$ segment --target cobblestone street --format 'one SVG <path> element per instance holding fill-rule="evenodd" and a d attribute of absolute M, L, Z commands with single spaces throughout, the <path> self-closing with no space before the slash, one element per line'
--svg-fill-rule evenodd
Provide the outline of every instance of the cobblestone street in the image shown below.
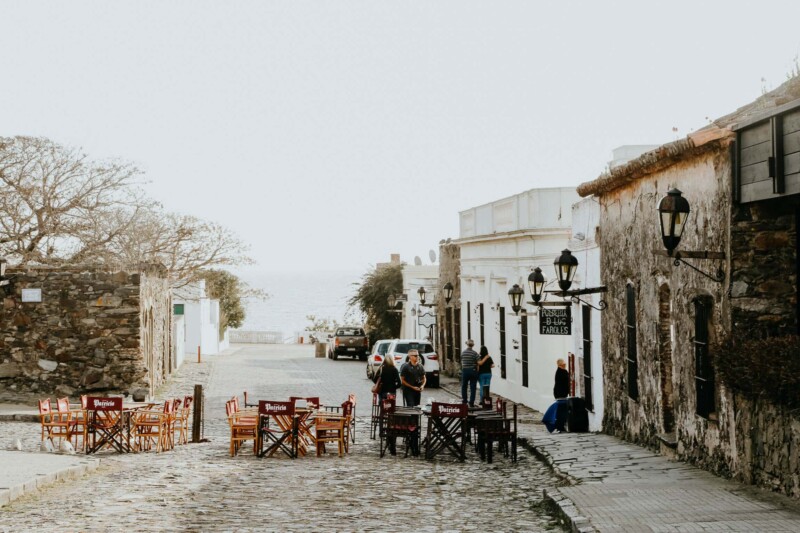
<path fill-rule="evenodd" d="M 379 457 L 378 442 L 369 439 L 370 389 L 362 361 L 314 359 L 312 346 L 238 346 L 204 363 L 187 362 L 158 398 L 190 394 L 197 382 L 206 387 L 205 432 L 207 443 L 178 446 L 172 452 L 119 455 L 101 452 L 102 463 L 98 471 L 67 483 L 60 482 L 1 509 L 0 531 L 304 531 L 412 531 L 545 531 L 562 529 L 542 507 L 542 490 L 558 483 L 546 466 L 520 447 L 517 465 L 500 455 L 491 466 L 481 462 L 472 451 L 463 465 L 443 455 L 431 462 L 419 458 Z M 257 459 L 245 446 L 235 458 L 228 457 L 228 429 L 223 403 L 235 394 L 241 399 L 244 389 L 252 399 L 284 399 L 291 395 L 320 396 L 323 404 L 340 404 L 351 391 L 358 397 L 356 443 L 344 459 L 332 454 L 322 457 Z M 21 437 L 25 449 L 38 450 L 38 424 L 5 421 L 0 427 L 4 442 Z M 425 390 L 422 398 L 452 399 L 445 390 Z"/>

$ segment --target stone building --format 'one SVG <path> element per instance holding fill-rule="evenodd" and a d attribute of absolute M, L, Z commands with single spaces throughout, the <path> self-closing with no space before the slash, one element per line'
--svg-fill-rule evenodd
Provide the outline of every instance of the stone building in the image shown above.
<path fill-rule="evenodd" d="M 124 392 L 143 387 L 152 393 L 175 368 L 170 349 L 172 308 L 169 282 L 164 268 L 159 265 L 142 265 L 134 272 L 108 272 L 92 266 L 71 266 L 59 267 L 33 266 L 6 271 L 12 278 L 11 290 L 4 296 L 0 317 L 0 395 L 3 400 L 22 400 L 49 395 L 74 397 L 85 392 Z"/>
<path fill-rule="evenodd" d="M 440 358 L 440 372 L 452 376 L 458 376 L 460 371 L 460 352 L 456 349 L 461 346 L 460 323 L 461 306 L 460 277 L 460 246 L 448 239 L 440 241 L 439 252 L 439 275 L 437 289 L 438 293 L 436 311 L 438 344 L 437 348 Z M 444 287 L 449 283 L 453 290 L 449 303 L 445 300 Z"/>
<path fill-rule="evenodd" d="M 773 115 L 785 113 L 784 130 L 793 132 L 794 108 L 800 109 L 797 79 L 681 140 L 666 144 L 579 186 L 580 196 L 594 195 L 600 202 L 599 236 L 602 278 L 609 291 L 601 328 L 605 394 L 604 431 L 656 448 L 718 473 L 746 481 L 766 484 L 791 495 L 800 496 L 800 418 L 776 405 L 746 399 L 728 389 L 714 374 L 715 343 L 746 323 L 768 324 L 775 331 L 797 328 L 797 234 L 800 152 L 785 160 L 786 181 L 783 192 L 772 194 L 774 144 L 765 132 L 775 132 Z M 685 259 L 709 276 L 665 256 L 657 209 L 660 199 L 676 187 L 692 208 L 677 251 L 711 252 L 724 259 Z M 720 268 L 725 274 L 722 283 L 713 279 Z M 790 132 L 788 144 L 798 144 Z M 769 188 L 767 196 L 755 194 Z"/>

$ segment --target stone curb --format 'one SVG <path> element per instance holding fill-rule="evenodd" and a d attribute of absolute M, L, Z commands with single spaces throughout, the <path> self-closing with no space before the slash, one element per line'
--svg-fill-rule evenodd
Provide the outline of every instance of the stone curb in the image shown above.
<path fill-rule="evenodd" d="M 568 524 L 572 533 L 594 533 L 598 531 L 587 518 L 581 515 L 573 502 L 557 489 L 543 489 L 543 499 L 548 509 L 555 517 Z M 559 469 L 550 455 L 546 450 L 533 444 L 526 437 L 520 437 L 517 444 L 530 452 L 541 461 L 560 479 L 570 485 L 578 484 L 579 480 Z M 456 391 L 445 385 L 440 385 L 441 389 L 455 396 L 460 398 L 460 390 Z"/>
<path fill-rule="evenodd" d="M 14 486 L 0 488 L 0 508 L 23 496 L 37 491 L 57 481 L 77 478 L 95 470 L 100 466 L 100 459 L 84 459 L 83 463 L 43 474 L 38 474 L 29 480 Z"/>
<path fill-rule="evenodd" d="M 547 506 L 555 516 L 567 523 L 573 533 L 592 533 L 598 531 L 587 518 L 581 515 L 573 502 L 557 489 L 543 489 L 543 498 Z M 560 479 L 570 485 L 579 484 L 579 480 L 559 469 L 550 455 L 544 449 L 533 444 L 526 438 L 518 438 L 518 444 L 535 455 L 541 461 Z"/>
<path fill-rule="evenodd" d="M 27 422 L 40 423 L 39 414 L 16 414 L 11 413 L 7 414 L 0 414 L 0 422 Z"/>

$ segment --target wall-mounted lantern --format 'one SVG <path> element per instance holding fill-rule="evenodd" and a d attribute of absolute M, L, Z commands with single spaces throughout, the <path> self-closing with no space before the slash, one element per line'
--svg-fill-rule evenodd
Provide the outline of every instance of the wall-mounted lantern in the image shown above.
<path fill-rule="evenodd" d="M 426 292 L 425 288 L 421 286 L 418 290 L 417 292 L 419 297 L 420 305 L 425 306 L 426 304 Z"/>
<path fill-rule="evenodd" d="M 517 316 L 522 308 L 522 302 L 524 295 L 524 291 L 518 284 L 514 284 L 512 288 L 508 292 L 509 297 L 511 304 L 512 309 Z"/>
<path fill-rule="evenodd" d="M 601 298 L 596 306 L 578 297 L 582 295 L 600 293 L 605 293 L 608 289 L 604 286 L 572 290 L 570 290 L 578 265 L 578 259 L 572 255 L 571 250 L 565 249 L 561 254 L 554 262 L 556 272 L 559 286 L 562 291 L 553 291 L 554 294 L 563 298 L 568 297 L 572 303 L 581 303 L 597 310 L 601 311 L 607 308 L 607 303 Z"/>
<path fill-rule="evenodd" d="M 453 294 L 454 287 L 453 286 L 450 282 L 448 282 L 443 286 L 444 297 L 446 304 L 449 304 L 452 298 Z"/>
<path fill-rule="evenodd" d="M 665 255 L 674 259 L 674 266 L 685 264 L 697 272 L 714 281 L 721 282 L 725 280 L 725 273 L 721 265 L 715 274 L 710 274 L 685 261 L 684 258 L 707 259 L 725 259 L 725 252 L 695 251 L 676 251 L 681 239 L 690 211 L 689 201 L 682 197 L 682 192 L 676 188 L 672 188 L 660 201 L 658 207 L 662 240 L 666 250 L 652 250 L 655 255 Z"/>
<path fill-rule="evenodd" d="M 536 267 L 528 277 L 528 283 L 530 292 L 534 303 L 537 304 L 540 302 L 545 283 L 545 279 L 540 268 Z"/>

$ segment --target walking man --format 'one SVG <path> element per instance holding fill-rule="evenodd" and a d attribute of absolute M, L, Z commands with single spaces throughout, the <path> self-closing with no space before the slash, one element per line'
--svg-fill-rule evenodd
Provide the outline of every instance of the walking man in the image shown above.
<path fill-rule="evenodd" d="M 471 339 L 467 341 L 467 348 L 461 354 L 461 364 L 462 370 L 461 375 L 462 381 L 461 385 L 462 399 L 462 403 L 468 403 L 470 407 L 474 407 L 476 389 L 478 378 L 478 353 L 473 350 L 474 341 Z M 468 384 L 470 389 L 469 401 L 467 401 L 467 388 Z"/>
<path fill-rule="evenodd" d="M 424 389 L 426 382 L 426 375 L 424 367 L 419 362 L 419 355 L 418 350 L 412 349 L 408 351 L 408 363 L 402 366 L 401 373 L 401 381 L 403 388 L 404 405 L 408 407 L 414 407 L 421 404 L 421 393 Z"/>
<path fill-rule="evenodd" d="M 555 382 L 553 392 L 558 405 L 557 409 L 555 429 L 557 433 L 566 431 L 565 425 L 568 417 L 569 405 L 567 400 L 570 390 L 570 375 L 566 367 L 566 363 L 564 359 L 559 358 L 557 361 L 557 367 L 554 380 Z"/>

